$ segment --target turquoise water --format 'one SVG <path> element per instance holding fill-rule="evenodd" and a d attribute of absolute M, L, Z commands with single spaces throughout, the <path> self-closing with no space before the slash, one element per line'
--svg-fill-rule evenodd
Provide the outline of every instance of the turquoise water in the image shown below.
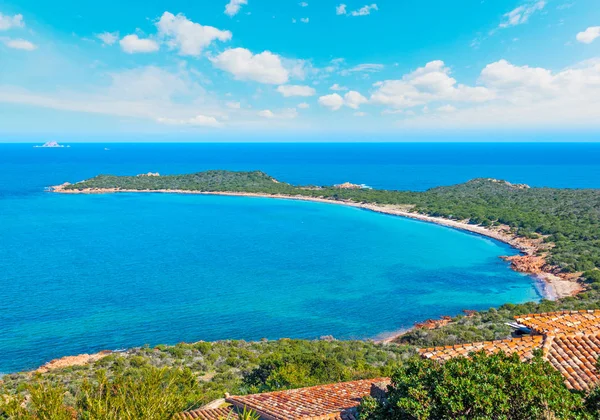
<path fill-rule="evenodd" d="M 329 145 L 319 149 L 315 146 L 247 145 L 237 148 L 230 145 L 110 145 L 110 152 L 101 145 L 88 145 L 56 150 L 33 149 L 30 145 L 0 145 L 0 373 L 28 369 L 60 356 L 142 345 L 203 340 L 334 336 L 338 338 L 366 338 L 405 328 L 426 318 L 456 314 L 465 309 L 482 309 L 505 303 L 540 299 L 533 280 L 512 271 L 497 256 L 516 253 L 504 244 L 448 228 L 337 205 L 256 198 L 142 194 L 68 196 L 44 193 L 43 186 L 80 180 L 98 173 L 132 174 L 144 172 L 181 173 L 211 168 L 264 170 L 286 181 L 305 183 L 357 182 L 392 188 L 423 189 L 433 185 L 463 181 L 461 177 L 506 175 L 510 181 L 594 187 L 598 147 L 585 150 L 582 166 L 565 158 L 583 152 L 564 146 L 547 149 L 548 160 L 555 163 L 539 171 L 539 163 L 516 162 L 513 167 L 484 147 L 477 153 L 463 145 L 448 146 L 424 158 L 431 146 Z M 444 163 L 440 154 L 456 156 L 452 164 Z M 563 165 L 552 156 L 563 155 Z M 568 173 L 567 181 L 555 174 Z M 420 156 L 408 163 L 408 156 Z"/>
<path fill-rule="evenodd" d="M 3 213 L 0 236 L 11 240 L 0 255 L 2 290 L 0 344 L 0 370 L 6 372 L 33 367 L 56 356 L 139 345 L 233 338 L 248 339 L 291 337 L 314 338 L 327 334 L 340 338 L 363 338 L 406 327 L 425 318 L 457 313 L 464 309 L 480 309 L 506 302 L 519 302 L 538 298 L 533 281 L 512 271 L 497 256 L 514 252 L 498 242 L 438 226 L 341 206 L 273 199 L 145 194 L 86 196 L 47 195 L 34 199 L 12 201 Z"/>

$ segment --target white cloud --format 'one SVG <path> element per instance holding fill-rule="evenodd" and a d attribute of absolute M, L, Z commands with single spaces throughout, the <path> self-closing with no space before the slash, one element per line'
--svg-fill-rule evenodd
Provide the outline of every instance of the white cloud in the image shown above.
<path fill-rule="evenodd" d="M 377 89 L 371 96 L 371 102 L 399 109 L 412 107 L 436 101 L 456 101 L 479 102 L 493 99 L 495 93 L 484 87 L 471 87 L 457 83 L 455 79 L 450 76 L 450 69 L 446 67 L 443 61 L 437 60 L 428 63 L 423 67 L 403 76 L 401 80 L 388 80 L 374 84 Z"/>
<path fill-rule="evenodd" d="M 550 70 L 525 66 L 515 66 L 504 59 L 499 61 L 489 64 L 481 71 L 479 81 L 487 87 L 494 90 L 500 95 L 505 97 L 509 96 L 513 100 L 528 99 L 540 95 L 544 96 L 553 90 L 552 85 L 554 81 L 554 77 Z"/>
<path fill-rule="evenodd" d="M 187 121 L 187 125 L 199 115 L 218 117 L 227 115 L 217 106 L 218 102 L 193 80 L 191 73 L 183 67 L 177 67 L 173 72 L 153 66 L 147 66 L 108 74 L 110 84 L 101 86 L 80 86 L 72 90 L 56 87 L 54 91 L 41 93 L 32 92 L 21 88 L 0 85 L 0 102 L 25 105 L 67 111 L 149 120 L 155 122 L 160 118 L 175 121 Z M 197 125 L 203 122 L 201 118 L 192 122 Z"/>
<path fill-rule="evenodd" d="M 201 126 L 204 127 L 220 127 L 224 125 L 213 116 L 197 115 L 197 116 L 187 119 L 159 118 L 156 121 L 162 124 L 177 125 Z"/>
<path fill-rule="evenodd" d="M 188 19 L 182 14 L 174 15 L 169 12 L 164 12 L 160 19 L 156 24 L 160 36 L 165 38 L 169 47 L 178 49 L 181 55 L 192 56 L 197 56 L 201 54 L 203 50 L 217 40 L 224 42 L 229 40 L 233 37 L 230 31 L 223 31 L 211 26 L 203 26 Z"/>
<path fill-rule="evenodd" d="M 349 68 L 350 69 L 345 69 L 340 72 L 340 75 L 347 76 L 352 73 L 360 72 L 367 73 L 374 73 L 383 70 L 385 66 L 383 64 L 371 63 L 365 63 Z"/>
<path fill-rule="evenodd" d="M 339 94 L 335 93 L 329 95 L 321 96 L 318 100 L 319 104 L 324 107 L 328 108 L 334 111 L 340 110 L 344 104 L 344 100 Z"/>
<path fill-rule="evenodd" d="M 102 32 L 104 33 L 97 34 L 96 37 L 102 41 L 104 45 L 112 45 L 114 44 L 118 41 L 119 37 L 119 32 Z"/>
<path fill-rule="evenodd" d="M 275 114 L 270 110 L 269 109 L 265 109 L 258 112 L 257 111 L 257 115 L 263 118 L 267 118 L 270 119 L 275 118 Z"/>
<path fill-rule="evenodd" d="M 371 11 L 375 11 L 379 10 L 377 4 L 372 4 L 370 5 L 366 5 L 359 9 L 351 12 L 350 14 L 353 16 L 365 16 L 370 15 Z"/>
<path fill-rule="evenodd" d="M 420 116 L 404 120 L 401 125 L 414 128 L 433 127 L 450 127 L 454 128 L 477 127 L 552 127 L 600 127 L 600 58 L 596 58 L 556 72 L 544 68 L 514 65 L 505 60 L 501 60 L 488 65 L 481 71 L 478 83 L 485 89 L 493 93 L 493 98 L 485 103 L 474 103 L 469 107 L 462 107 L 451 112 L 444 112 Z"/>
<path fill-rule="evenodd" d="M 231 17 L 236 15 L 240 10 L 242 5 L 245 5 L 249 2 L 246 0 L 230 0 L 230 2 L 226 5 L 225 10 L 225 14 Z"/>
<path fill-rule="evenodd" d="M 367 113 L 363 112 L 355 112 L 353 115 L 357 117 L 363 117 L 367 115 Z"/>
<path fill-rule="evenodd" d="M 310 105 L 308 103 L 304 102 L 299 104 L 298 104 L 297 108 L 302 109 L 306 109 L 310 108 Z"/>
<path fill-rule="evenodd" d="M 330 87 L 330 90 L 337 91 L 344 91 L 348 90 L 348 88 L 340 85 L 336 83 Z"/>
<path fill-rule="evenodd" d="M 6 46 L 12 49 L 17 49 L 19 50 L 32 51 L 36 49 L 38 47 L 29 41 L 22 39 L 7 39 L 3 41 Z"/>
<path fill-rule="evenodd" d="M 317 70 L 313 69 L 312 65 L 309 61 L 300 59 L 287 59 L 282 57 L 281 59 L 283 66 L 288 72 L 290 78 L 294 78 L 304 80 L 307 73 L 316 74 Z"/>
<path fill-rule="evenodd" d="M 455 112 L 457 109 L 453 106 L 448 104 L 437 108 L 438 111 L 443 112 Z"/>
<path fill-rule="evenodd" d="M 366 16 L 371 14 L 371 11 L 375 11 L 379 10 L 377 4 L 366 5 L 359 9 L 352 11 L 348 13 L 346 4 L 339 4 L 336 8 L 336 15 L 341 15 L 362 16 Z"/>
<path fill-rule="evenodd" d="M 0 13 L 0 31 L 5 31 L 14 28 L 21 28 L 25 26 L 23 16 L 19 14 L 11 16 Z"/>
<path fill-rule="evenodd" d="M 538 1 L 530 1 L 516 8 L 509 12 L 504 15 L 504 21 L 500 23 L 499 28 L 505 28 L 522 24 L 527 23 L 531 15 L 538 11 L 543 10 L 546 5 L 546 0 L 540 0 Z"/>
<path fill-rule="evenodd" d="M 596 38 L 600 37 L 600 26 L 597 26 L 593 27 L 588 27 L 585 31 L 577 33 L 576 40 L 582 43 L 589 44 L 593 42 Z"/>
<path fill-rule="evenodd" d="M 294 96 L 307 97 L 315 95 L 316 91 L 315 89 L 309 86 L 297 85 L 282 85 L 277 88 L 277 91 L 285 97 L 290 97 Z"/>
<path fill-rule="evenodd" d="M 267 109 L 268 110 L 262 110 L 258 112 L 258 114 L 260 117 L 267 118 L 274 118 L 275 115 L 274 114 L 272 111 Z"/>
<path fill-rule="evenodd" d="M 159 46 L 157 42 L 151 39 L 143 39 L 139 38 L 137 34 L 131 34 L 124 37 L 120 40 L 120 45 L 123 51 L 130 54 L 137 53 L 146 53 L 155 52 L 159 50 Z"/>
<path fill-rule="evenodd" d="M 263 118 L 274 119 L 292 119 L 297 117 L 299 112 L 294 108 L 287 108 L 289 109 L 284 109 L 280 111 L 274 112 L 268 109 L 259 111 L 257 115 Z"/>
<path fill-rule="evenodd" d="M 299 20 L 303 23 L 309 23 L 309 18 L 302 18 Z"/>
<path fill-rule="evenodd" d="M 308 7 L 308 3 L 303 1 L 304 2 L 300 2 L 299 5 L 299 6 L 304 7 Z"/>
<path fill-rule="evenodd" d="M 400 109 L 386 109 L 381 112 L 382 115 L 392 115 L 401 114 L 405 112 L 404 110 Z"/>
<path fill-rule="evenodd" d="M 231 101 L 226 103 L 226 106 L 231 109 L 240 109 L 241 107 L 241 103 L 239 102 Z"/>
<path fill-rule="evenodd" d="M 268 51 L 263 52 L 255 55 L 247 49 L 241 48 L 234 48 L 225 51 L 217 56 L 210 59 L 214 66 L 230 73 L 238 80 L 251 80 L 267 84 L 283 84 L 287 82 L 289 77 L 289 71 L 283 66 L 281 57 Z"/>
<path fill-rule="evenodd" d="M 353 109 L 357 109 L 361 106 L 360 105 L 368 102 L 368 99 L 366 98 L 358 92 L 354 91 L 350 91 L 345 94 L 344 99 L 344 104 L 349 107 Z"/>
<path fill-rule="evenodd" d="M 321 96 L 318 101 L 321 106 L 328 108 L 334 111 L 336 111 L 342 108 L 342 106 L 346 106 L 353 109 L 358 109 L 360 105 L 368 102 L 368 99 L 366 98 L 358 92 L 354 91 L 351 91 L 346 93 L 344 97 L 336 93 L 328 95 Z"/>

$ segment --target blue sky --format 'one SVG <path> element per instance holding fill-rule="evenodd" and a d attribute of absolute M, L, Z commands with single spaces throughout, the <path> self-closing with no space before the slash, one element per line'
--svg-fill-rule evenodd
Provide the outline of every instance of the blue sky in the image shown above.
<path fill-rule="evenodd" d="M 458 1 L 270 0 L 74 1 L 0 0 L 0 134 L 12 137 L 47 133 L 89 135 L 101 133 L 200 136 L 279 135 L 369 133 L 400 135 L 427 133 L 495 133 L 504 130 L 521 133 L 600 133 L 600 8 L 597 0 L 549 0 L 519 1 L 465 0 Z"/>

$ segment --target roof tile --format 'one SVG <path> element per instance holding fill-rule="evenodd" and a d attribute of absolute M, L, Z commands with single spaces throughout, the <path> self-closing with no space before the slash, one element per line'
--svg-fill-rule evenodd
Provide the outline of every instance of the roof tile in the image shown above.
<path fill-rule="evenodd" d="M 591 388 L 600 381 L 600 375 L 596 367 L 597 360 L 600 355 L 600 331 L 589 335 L 559 335 L 554 338 L 549 352 L 547 356 L 548 361 L 565 377 L 567 386 L 570 388 L 578 390 L 587 390 Z"/>
<path fill-rule="evenodd" d="M 188 411 L 179 414 L 175 416 L 175 420 L 199 419 L 200 420 L 221 420 L 229 418 L 234 412 L 232 406 L 213 409 L 200 409 Z"/>
<path fill-rule="evenodd" d="M 363 397 L 370 394 L 372 384 L 384 382 L 389 382 L 389 378 L 378 378 L 376 379 L 362 380 L 296 389 L 243 396 L 234 396 L 227 398 L 228 402 L 239 408 L 246 407 L 255 411 L 264 418 L 276 420 L 316 420 L 327 419 L 352 420 L 357 417 L 356 409 Z"/>
<path fill-rule="evenodd" d="M 522 360 L 528 360 L 532 358 L 534 350 L 542 348 L 544 338 L 540 335 L 534 336 L 524 336 L 520 338 L 480 342 L 456 345 L 448 348 L 449 346 L 424 349 L 419 350 L 423 357 L 435 360 L 440 360 L 444 361 L 456 357 L 461 356 L 465 357 L 472 353 L 483 350 L 488 354 L 500 351 L 504 351 L 507 354 L 517 353 Z"/>
<path fill-rule="evenodd" d="M 516 321 L 541 334 L 576 333 L 600 330 L 600 310 L 583 310 L 579 311 L 564 311 L 536 314 L 529 314 L 515 317 Z"/>

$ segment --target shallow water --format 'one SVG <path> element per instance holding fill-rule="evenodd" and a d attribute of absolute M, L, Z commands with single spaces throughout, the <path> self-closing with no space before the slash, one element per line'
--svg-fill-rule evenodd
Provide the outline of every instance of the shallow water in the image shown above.
<path fill-rule="evenodd" d="M 43 192 L 43 186 L 82 179 L 98 173 L 189 172 L 211 168 L 264 170 L 286 181 L 323 184 L 348 180 L 392 188 L 404 184 L 427 187 L 416 175 L 385 178 L 385 174 L 407 170 L 400 162 L 393 168 L 353 159 L 326 170 L 326 155 L 304 166 L 315 170 L 302 173 L 298 155 L 287 161 L 273 148 L 282 161 L 275 163 L 272 156 L 239 154 L 226 147 L 195 145 L 184 154 L 179 146 L 128 146 L 111 145 L 108 152 L 97 146 L 55 150 L 34 149 L 29 146 L 0 145 L 0 373 L 32 368 L 59 356 L 149 344 L 232 338 L 247 339 L 290 337 L 314 338 L 328 334 L 340 338 L 365 338 L 408 327 L 417 321 L 467 309 L 482 309 L 508 302 L 520 302 L 540 298 L 532 279 L 511 271 L 498 256 L 516 252 L 507 246 L 489 239 L 435 225 L 334 205 L 273 199 L 153 194 L 91 195 L 56 195 Z M 533 183 L 515 169 L 513 181 Z M 443 173 L 443 165 L 429 164 L 431 174 Z M 478 176 L 493 176 L 492 164 L 487 170 L 478 169 Z M 447 183 L 455 176 L 448 173 L 434 182 Z M 376 153 L 368 147 L 363 154 L 367 160 Z M 106 157 L 116 149 L 118 157 Z M 348 170 L 358 175 L 349 179 Z"/>

